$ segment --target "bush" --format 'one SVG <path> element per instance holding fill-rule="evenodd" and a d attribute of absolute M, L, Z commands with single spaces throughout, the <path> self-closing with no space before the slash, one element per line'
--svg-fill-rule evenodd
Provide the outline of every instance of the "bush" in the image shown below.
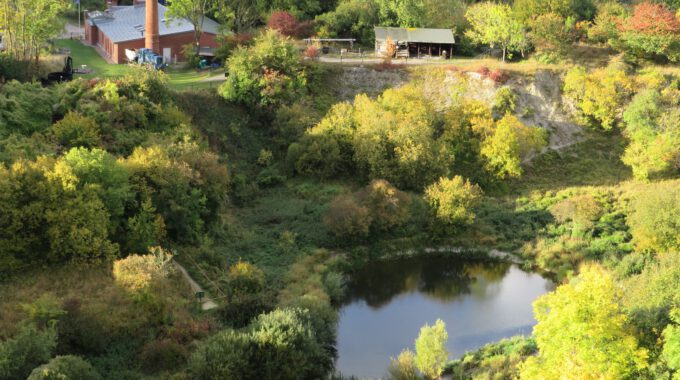
<path fill-rule="evenodd" d="M 493 113 L 496 118 L 500 118 L 509 113 L 514 113 L 516 106 L 517 100 L 517 96 L 511 87 L 501 87 L 496 93 L 494 97 Z"/>
<path fill-rule="evenodd" d="M 660 252 L 668 250 L 673 251 L 680 250 L 680 205 L 680 186 L 675 182 L 653 185 L 636 196 L 632 204 L 632 211 L 628 216 L 627 222 L 631 229 L 634 241 L 639 249 L 652 249 Z"/>
<path fill-rule="evenodd" d="M 445 224 L 452 225 L 460 225 L 469 224 L 473 222 L 475 218 L 474 208 L 478 203 L 482 193 L 480 188 L 459 176 L 457 176 L 452 179 L 442 177 L 435 183 L 427 187 L 425 194 L 425 199 L 429 204 L 437 220 Z"/>
<path fill-rule="evenodd" d="M 583 67 L 576 66 L 568 72 L 564 80 L 564 92 L 565 96 L 575 102 L 582 122 L 608 131 L 620 123 L 624 105 L 631 97 L 634 91 L 634 82 L 626 74 L 625 68 L 619 64 L 611 64 L 606 68 L 598 69 L 588 74 Z"/>
<path fill-rule="evenodd" d="M 358 239 L 367 237 L 369 233 L 372 221 L 372 217 L 368 208 L 359 204 L 352 196 L 340 196 L 333 200 L 325 217 L 324 221 L 332 233 L 341 238 Z"/>
<path fill-rule="evenodd" d="M 230 267 L 227 276 L 225 280 L 227 288 L 227 302 L 220 311 L 222 318 L 234 327 L 242 327 L 247 325 L 252 318 L 267 310 L 269 303 L 265 294 L 264 295 L 265 279 L 264 272 L 256 266 L 247 262 L 239 261 Z"/>
<path fill-rule="evenodd" d="M 164 339 L 149 341 L 145 343 L 140 355 L 140 358 L 144 364 L 144 369 L 153 372 L 171 370 L 184 365 L 188 359 L 189 354 L 186 348 L 181 344 L 170 339 Z"/>
<path fill-rule="evenodd" d="M 253 46 L 248 48 L 241 47 L 236 50 L 228 62 L 228 78 L 220 88 L 219 93 L 228 101 L 238 102 L 250 106 L 275 106 L 293 99 L 301 94 L 306 90 L 307 82 L 305 71 L 301 63 L 300 56 L 295 46 L 286 38 L 282 37 L 275 31 L 270 30 L 256 38 Z"/>
<path fill-rule="evenodd" d="M 208 380 L 237 379 L 252 379 L 257 378 L 258 358 L 256 357 L 257 347 L 249 335 L 229 329 L 222 331 L 199 343 L 195 352 L 191 355 L 188 366 L 190 375 L 195 379 Z"/>
<path fill-rule="evenodd" d="M 56 328 L 51 327 L 41 331 L 30 325 L 25 325 L 20 327 L 18 334 L 13 338 L 0 342 L 0 378 L 10 380 L 24 380 L 31 372 L 35 368 L 40 365 L 49 361 L 56 346 L 57 342 Z"/>
<path fill-rule="evenodd" d="M 66 148 L 77 147 L 81 147 L 92 148 L 100 145 L 99 129 L 94 120 L 73 112 L 69 112 L 63 119 L 53 125 L 51 130 L 57 141 L 60 145 Z"/>
<path fill-rule="evenodd" d="M 16 81 L 11 81 L 0 86 L 0 137 L 5 137 L 11 133 L 17 133 L 28 136 L 36 132 L 42 132 L 48 129 L 52 121 L 53 109 L 53 90 L 50 88 L 44 88 L 38 83 L 20 83 Z"/>
<path fill-rule="evenodd" d="M 358 202 L 369 210 L 371 221 L 371 227 L 381 231 L 388 230 L 396 226 L 404 224 L 409 216 L 409 207 L 411 200 L 407 194 L 398 190 L 386 180 L 373 180 L 369 185 L 355 195 Z"/>
<path fill-rule="evenodd" d="M 102 378 L 98 372 L 85 360 L 77 356 L 68 355 L 66 356 L 58 356 L 49 361 L 50 362 L 34 369 L 29 376 L 27 380 L 97 380 Z"/>
<path fill-rule="evenodd" d="M 417 369 L 414 360 L 414 353 L 408 349 L 401 352 L 395 360 L 393 357 L 387 371 L 390 380 L 419 380 L 420 378 L 417 373 Z"/>
<path fill-rule="evenodd" d="M 159 247 L 151 247 L 150 254 L 144 255 L 131 255 L 124 259 L 116 260 L 113 265 L 113 275 L 117 283 L 124 288 L 134 293 L 138 293 L 147 290 L 152 286 L 154 282 L 162 279 L 168 276 L 173 269 L 172 262 L 172 254 Z"/>

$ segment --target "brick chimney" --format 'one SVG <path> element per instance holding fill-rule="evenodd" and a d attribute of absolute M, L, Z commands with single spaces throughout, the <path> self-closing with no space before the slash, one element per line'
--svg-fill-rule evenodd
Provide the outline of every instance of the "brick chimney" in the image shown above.
<path fill-rule="evenodd" d="M 145 48 L 151 49 L 155 53 L 159 54 L 160 50 L 159 29 L 158 2 L 158 0 L 147 0 L 145 5 L 146 11 L 145 41 Z"/>

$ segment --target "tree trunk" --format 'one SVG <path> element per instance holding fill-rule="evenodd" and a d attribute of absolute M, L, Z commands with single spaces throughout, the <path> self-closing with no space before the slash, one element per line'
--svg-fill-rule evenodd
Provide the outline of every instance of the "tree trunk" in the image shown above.
<path fill-rule="evenodd" d="M 506 51 L 507 47 L 505 46 L 503 46 L 503 50 L 502 48 L 503 52 L 502 60 L 505 64 L 506 58 Z"/>

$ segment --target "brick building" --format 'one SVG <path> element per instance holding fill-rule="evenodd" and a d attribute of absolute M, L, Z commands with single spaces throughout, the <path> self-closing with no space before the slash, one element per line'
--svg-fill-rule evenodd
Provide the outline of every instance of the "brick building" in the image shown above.
<path fill-rule="evenodd" d="M 167 8 L 153 0 L 149 0 L 154 3 L 147 4 L 143 1 L 135 1 L 134 5 L 128 6 L 117 6 L 110 3 L 107 11 L 95 11 L 87 13 L 85 25 L 85 39 L 89 44 L 99 46 L 109 59 L 117 63 L 127 63 L 126 49 L 150 48 L 156 53 L 163 56 L 166 63 L 184 61 L 182 50 L 183 46 L 195 43 L 193 25 L 186 19 L 166 19 Z M 203 26 L 203 34 L 200 41 L 201 51 L 210 51 L 218 46 L 216 39 L 219 31 L 219 24 L 206 17 Z"/>

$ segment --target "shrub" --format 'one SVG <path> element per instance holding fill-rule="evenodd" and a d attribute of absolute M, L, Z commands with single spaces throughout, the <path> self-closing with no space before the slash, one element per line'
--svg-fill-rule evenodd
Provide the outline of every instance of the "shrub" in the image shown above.
<path fill-rule="evenodd" d="M 439 378 L 448 359 L 448 352 L 446 348 L 446 344 L 448 337 L 445 324 L 442 320 L 438 319 L 433 326 L 426 325 L 421 328 L 419 335 L 415 341 L 416 354 L 414 358 L 414 362 L 418 369 L 430 379 L 434 379 Z"/>
<path fill-rule="evenodd" d="M 634 241 L 639 249 L 652 249 L 657 251 L 674 250 L 680 250 L 680 205 L 680 188 L 676 182 L 652 185 L 634 198 L 632 205 L 632 211 L 628 216 L 627 222 L 631 229 Z"/>
<path fill-rule="evenodd" d="M 117 283 L 124 288 L 134 293 L 141 292 L 151 287 L 155 281 L 167 277 L 173 269 L 172 264 L 172 254 L 159 247 L 151 247 L 150 254 L 144 255 L 131 255 L 124 259 L 116 260 L 113 265 L 113 275 Z"/>
<path fill-rule="evenodd" d="M 265 279 L 264 272 L 256 266 L 247 262 L 239 261 L 230 267 L 227 276 L 225 280 L 227 288 L 227 303 L 221 310 L 221 314 L 224 319 L 234 327 L 242 327 L 248 324 L 250 320 L 267 309 L 268 303 L 264 293 Z"/>
<path fill-rule="evenodd" d="M 347 238 L 354 239 L 367 237 L 369 233 L 372 221 L 372 217 L 368 208 L 359 204 L 350 196 L 340 196 L 333 200 L 327 213 L 324 218 L 325 223 L 333 234 L 341 238 Z"/>
<path fill-rule="evenodd" d="M 224 84 L 220 87 L 219 92 L 226 100 L 245 104 L 251 106 L 272 106 L 281 104 L 298 96 L 306 90 L 307 82 L 305 71 L 300 61 L 300 56 L 296 48 L 288 38 L 281 37 L 277 32 L 270 30 L 255 39 L 254 46 L 247 48 L 241 47 L 236 50 L 228 62 L 228 77 Z"/>
<path fill-rule="evenodd" d="M 83 147 L 90 148 L 98 146 L 100 143 L 99 129 L 94 120 L 85 116 L 72 112 L 68 112 L 64 118 L 52 126 L 52 132 L 60 145 L 67 148 L 76 147 Z"/>
<path fill-rule="evenodd" d="M 497 83 L 501 84 L 506 83 L 509 78 L 509 74 L 505 71 L 500 69 L 496 69 L 488 74 L 488 78 L 492 80 Z"/>
<path fill-rule="evenodd" d="M 228 329 L 220 332 L 199 343 L 195 352 L 191 355 L 188 366 L 190 375 L 196 379 L 210 380 L 258 378 L 256 372 L 258 366 L 257 349 L 256 344 L 248 334 Z"/>
<path fill-rule="evenodd" d="M 41 331 L 30 325 L 25 325 L 20 327 L 17 335 L 13 338 L 0 342 L 0 378 L 11 380 L 21 380 L 26 379 L 34 368 L 49 361 L 55 348 L 57 343 L 56 329 L 52 327 L 45 329 Z"/>
<path fill-rule="evenodd" d="M 11 81 L 0 86 L 0 137 L 4 137 L 12 133 L 17 133 L 29 136 L 34 133 L 45 131 L 50 125 L 52 121 L 53 110 L 52 106 L 53 100 L 53 90 L 49 88 L 44 88 L 38 83 L 20 83 L 16 81 Z"/>
<path fill-rule="evenodd" d="M 618 64 L 611 64 L 606 68 L 598 69 L 588 74 L 583 67 L 577 66 L 570 70 L 564 80 L 564 90 L 565 96 L 575 102 L 582 122 L 608 130 L 620 123 L 623 107 L 633 94 L 634 88 L 634 82 L 626 74 L 625 68 Z"/>
<path fill-rule="evenodd" d="M 421 378 L 417 375 L 417 370 L 414 359 L 414 353 L 410 350 L 406 349 L 401 352 L 396 359 L 391 358 L 391 362 L 388 368 L 388 375 L 390 380 L 417 380 Z"/>
<path fill-rule="evenodd" d="M 621 19 L 625 19 L 627 15 L 627 10 L 625 6 L 615 1 L 608 1 L 598 4 L 597 13 L 592 26 L 588 30 L 588 39 L 595 42 L 615 44 L 618 37 L 618 25 Z"/>
<path fill-rule="evenodd" d="M 481 148 L 481 154 L 486 161 L 485 167 L 489 172 L 494 174 L 497 178 L 516 177 L 521 176 L 522 172 L 521 164 L 531 153 L 541 150 L 547 143 L 547 132 L 543 129 L 539 127 L 530 127 L 525 125 L 516 117 L 507 113 L 502 119 L 497 122 L 492 135 L 483 140 Z"/>
<path fill-rule="evenodd" d="M 154 340 L 146 342 L 143 347 L 139 358 L 145 363 L 144 369 L 153 372 L 171 370 L 181 366 L 188 361 L 189 353 L 183 345 L 170 339 L 164 339 L 160 340 Z"/>
<path fill-rule="evenodd" d="M 398 190 L 387 181 L 383 180 L 374 180 L 356 195 L 358 202 L 369 210 L 372 226 L 379 230 L 387 230 L 393 227 L 405 223 L 409 216 L 409 206 L 411 201 L 408 195 Z"/>
<path fill-rule="evenodd" d="M 48 363 L 34 369 L 29 376 L 27 380 L 97 380 L 102 378 L 98 372 L 85 360 L 77 356 L 68 355 L 66 356 L 58 356 L 49 361 Z"/>
<path fill-rule="evenodd" d="M 305 55 L 308 59 L 312 60 L 316 60 L 319 54 L 319 53 L 318 49 L 315 46 L 309 45 L 305 51 Z"/>
<path fill-rule="evenodd" d="M 509 113 L 514 113 L 516 106 L 517 100 L 517 96 L 513 89 L 509 87 L 503 87 L 498 90 L 494 96 L 494 100 L 493 111 L 495 117 L 500 118 Z"/>
<path fill-rule="evenodd" d="M 425 198 L 433 211 L 437 220 L 446 224 L 453 225 L 469 224 L 473 222 L 475 218 L 473 209 L 479 201 L 482 193 L 480 188 L 459 176 L 457 176 L 451 179 L 443 177 L 433 184 L 427 187 L 425 194 Z"/>

